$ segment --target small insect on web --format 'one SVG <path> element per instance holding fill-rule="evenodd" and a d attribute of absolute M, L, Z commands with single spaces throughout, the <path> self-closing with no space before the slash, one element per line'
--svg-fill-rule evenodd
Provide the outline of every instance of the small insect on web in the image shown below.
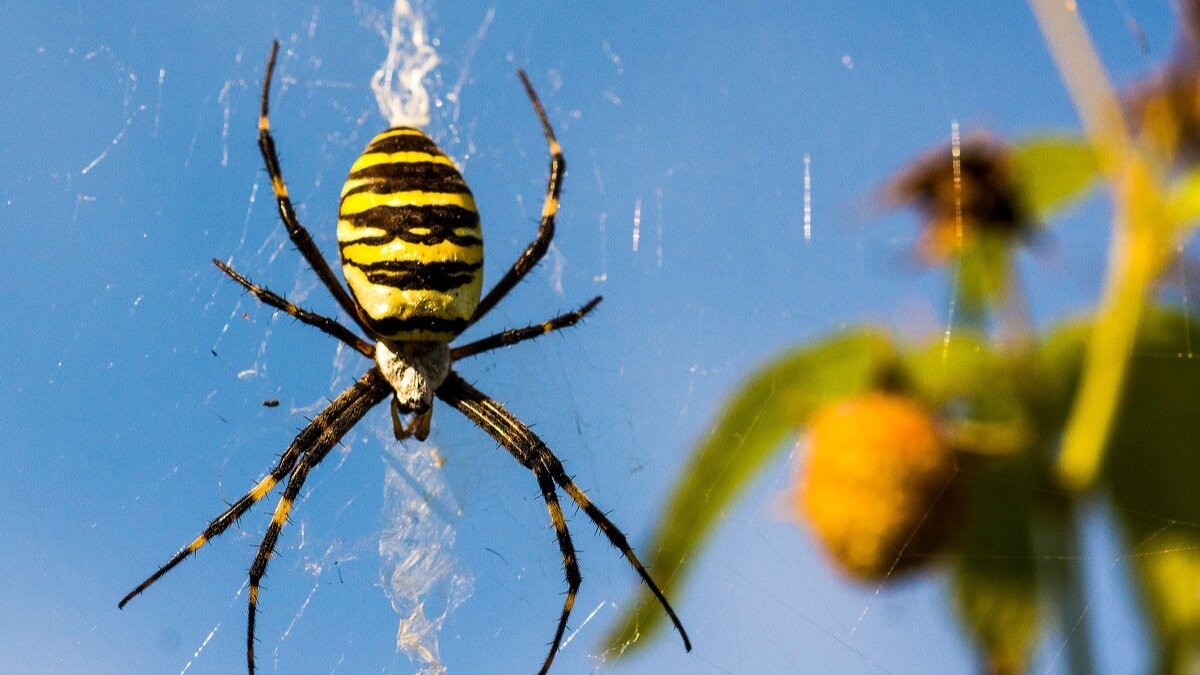
<path fill-rule="evenodd" d="M 551 155 L 549 184 L 536 238 L 490 291 L 482 296 L 482 234 L 473 197 L 455 165 L 424 132 L 412 127 L 394 127 L 376 136 L 352 167 L 342 192 L 337 235 L 348 293 L 297 218 L 284 183 L 268 121 L 269 92 L 278 50 L 277 41 L 272 47 L 263 82 L 259 128 L 259 142 L 282 219 L 294 244 L 338 303 L 373 344 L 336 320 L 302 309 L 215 259 L 213 264 L 263 302 L 317 328 L 376 362 L 374 366 L 331 402 L 288 446 L 271 472 L 217 518 L 195 539 L 120 601 L 120 608 L 228 527 L 286 478 L 286 484 L 249 573 L 247 641 L 247 669 L 254 672 L 256 609 L 261 580 L 292 507 L 308 475 L 369 410 L 390 397 L 396 439 L 427 438 L 434 396 L 456 409 L 491 436 L 535 476 L 553 523 L 563 559 L 568 590 L 550 649 L 539 672 L 547 672 L 559 648 L 581 581 L 575 550 L 557 494 L 561 489 L 624 555 L 665 610 L 690 652 L 691 643 L 678 617 L 621 532 L 569 477 L 559 459 L 527 426 L 456 373 L 451 364 L 461 359 L 518 343 L 576 324 L 602 301 L 598 295 L 578 309 L 541 323 L 497 333 L 455 348 L 448 344 L 500 302 L 546 254 L 551 242 L 566 163 L 543 108 L 525 72 L 517 71 L 545 134 Z"/>

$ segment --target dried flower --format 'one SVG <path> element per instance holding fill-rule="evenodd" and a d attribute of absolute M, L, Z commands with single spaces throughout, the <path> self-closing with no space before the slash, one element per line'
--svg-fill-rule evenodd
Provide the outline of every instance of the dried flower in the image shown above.
<path fill-rule="evenodd" d="M 1185 167 L 1200 161 L 1200 63 L 1193 59 L 1180 57 L 1135 84 L 1125 96 L 1125 105 L 1128 116 L 1144 146 L 1159 152 L 1171 163 Z"/>
<path fill-rule="evenodd" d="M 958 147 L 944 146 L 918 158 L 891 180 L 885 187 L 885 203 L 894 208 L 912 205 L 920 210 L 924 223 L 917 249 L 920 259 L 928 265 L 943 262 L 954 255 L 966 244 L 981 236 L 990 234 L 1011 240 L 1029 234 L 1035 227 L 1035 218 L 1025 204 L 1015 177 L 1009 147 L 1001 141 L 986 135 L 977 135 L 963 140 Z"/>

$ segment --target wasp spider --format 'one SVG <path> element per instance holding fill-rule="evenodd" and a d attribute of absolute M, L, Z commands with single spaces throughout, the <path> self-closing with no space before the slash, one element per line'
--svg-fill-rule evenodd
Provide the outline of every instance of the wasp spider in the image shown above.
<path fill-rule="evenodd" d="M 248 671 L 254 672 L 255 622 L 260 583 L 287 517 L 309 473 L 368 411 L 389 397 L 396 438 L 427 438 L 434 396 L 463 413 L 533 472 L 547 506 L 563 558 L 568 591 L 550 648 L 539 672 L 546 673 L 556 655 L 581 582 L 575 551 L 556 492 L 562 489 L 625 556 L 662 605 L 690 651 L 690 640 L 672 608 L 621 532 L 569 477 L 559 459 L 526 425 L 455 372 L 451 364 L 460 359 L 527 340 L 576 324 L 602 300 L 597 296 L 577 310 L 536 325 L 504 331 L 454 348 L 448 343 L 488 313 L 542 259 L 552 239 L 565 161 L 543 108 L 525 72 L 517 71 L 545 133 L 551 155 L 549 185 L 536 238 L 490 291 L 481 297 L 483 251 L 479 218 L 472 195 L 452 160 L 420 129 L 394 127 L 376 136 L 351 168 L 341 195 L 337 235 L 348 294 L 297 218 L 284 183 L 268 121 L 268 97 L 279 45 L 275 43 L 268 58 L 261 96 L 259 143 L 282 219 L 293 242 L 339 304 L 371 341 L 330 318 L 302 309 L 215 259 L 213 264 L 262 301 L 344 342 L 375 363 L 357 382 L 339 395 L 298 434 L 268 475 L 215 519 L 201 534 L 120 601 L 121 607 L 226 529 L 281 482 L 287 481 L 249 573 L 247 651 Z"/>

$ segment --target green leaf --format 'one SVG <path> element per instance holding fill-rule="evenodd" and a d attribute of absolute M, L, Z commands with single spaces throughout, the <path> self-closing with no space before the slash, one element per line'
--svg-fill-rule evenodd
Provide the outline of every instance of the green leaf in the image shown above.
<path fill-rule="evenodd" d="M 1191 228 L 1200 225 L 1200 167 L 1192 170 L 1177 181 L 1171 187 L 1168 203 L 1168 210 L 1170 217 L 1176 224 Z"/>
<path fill-rule="evenodd" d="M 1200 474 L 1200 360 L 1187 358 L 1194 340 L 1200 339 L 1200 328 L 1181 315 L 1156 312 L 1143 321 L 1107 456 L 1104 475 L 1130 544 L 1126 557 L 1134 562 L 1161 652 L 1160 672 L 1195 672 L 1200 665 L 1197 655 L 1200 639 L 1200 503 L 1197 479 Z"/>
<path fill-rule="evenodd" d="M 1002 462 L 982 465 L 970 480 L 966 522 L 953 571 L 952 584 L 956 604 L 966 629 L 985 655 L 987 662 L 984 672 L 1003 673 L 1023 673 L 1038 637 L 1039 611 L 1037 568 L 1032 532 L 1034 478 L 1029 455 L 1025 455 Z"/>
<path fill-rule="evenodd" d="M 941 434 L 959 452 L 981 455 L 1002 455 L 1026 451 L 1036 440 L 1038 419 L 1030 414 L 1030 381 L 1029 364 L 1024 353 L 1007 353 L 992 346 L 986 337 L 964 330 L 958 330 L 948 339 L 939 339 L 904 354 L 904 371 L 913 394 L 921 397 L 927 407 L 939 413 Z"/>
<path fill-rule="evenodd" d="M 1200 591 L 1200 540 L 1192 523 L 1164 525 L 1136 518 L 1125 518 L 1127 534 L 1135 546 L 1131 554 L 1134 558 L 1145 601 L 1149 608 L 1159 652 L 1158 665 L 1153 672 L 1178 674 L 1195 673 L 1200 666 L 1200 609 L 1197 596 Z M 1130 520 L 1142 520 L 1136 524 Z"/>
<path fill-rule="evenodd" d="M 1200 642 L 1200 492 L 1195 485 L 1200 466 L 1196 439 L 1200 438 L 1200 417 L 1194 413 L 1200 397 L 1200 362 L 1189 357 L 1200 336 L 1200 328 L 1177 310 L 1153 306 L 1145 311 L 1139 324 L 1128 376 L 1107 451 L 1103 475 L 1130 545 L 1125 556 L 1136 570 L 1160 651 L 1160 662 L 1154 672 L 1196 672 L 1196 650 Z M 1043 383 L 1041 400 L 1048 428 L 1060 428 L 1067 415 L 1079 381 L 1090 325 L 1081 321 L 1069 321 L 1050 331 L 1039 353 Z"/>
<path fill-rule="evenodd" d="M 893 349 L 885 336 L 867 329 L 845 333 L 779 356 L 757 371 L 731 396 L 712 431 L 699 444 L 667 504 L 652 542 L 645 548 L 653 553 L 647 564 L 669 598 L 682 585 L 701 546 L 719 522 L 722 514 L 784 445 L 783 441 L 799 432 L 809 415 L 824 403 L 870 390 L 894 361 Z M 606 640 L 607 651 L 619 656 L 648 643 L 648 639 L 662 628 L 665 614 L 651 594 L 643 589 L 635 603 L 630 605 Z"/>
<path fill-rule="evenodd" d="M 1026 205 L 1042 220 L 1046 219 L 1055 211 L 1065 206 L 1071 201 L 1085 195 L 1100 176 L 1100 168 L 1092 146 L 1085 138 L 1068 135 L 1055 135 L 1030 138 L 1015 144 L 1013 154 L 1015 179 L 1024 197 Z"/>
<path fill-rule="evenodd" d="M 941 406 L 951 399 L 974 398 L 985 392 L 994 391 L 998 380 L 1000 364 L 996 354 L 981 335 L 961 330 L 952 332 L 949 339 L 937 339 L 904 355 L 905 373 L 914 389 L 932 406 Z"/>
<path fill-rule="evenodd" d="M 1061 429 L 1074 398 L 1083 366 L 1084 350 L 1091 331 L 1091 325 L 1081 319 L 1069 319 L 1047 330 L 1039 346 L 1037 357 L 1038 367 L 1036 402 L 1044 419 L 1044 429 Z M 1192 341 L 1200 348 L 1200 330 L 1176 309 L 1160 306 L 1152 306 L 1145 311 L 1138 326 L 1134 352 L 1134 359 L 1174 357 L 1186 356 L 1192 349 Z"/>
<path fill-rule="evenodd" d="M 1083 320 L 1067 320 L 1047 331 L 1039 346 L 1037 354 L 1038 374 L 1036 378 L 1037 388 L 1032 394 L 1036 397 L 1043 428 L 1049 433 L 1060 433 L 1070 412 L 1082 367 L 1085 347 L 1092 326 Z"/>

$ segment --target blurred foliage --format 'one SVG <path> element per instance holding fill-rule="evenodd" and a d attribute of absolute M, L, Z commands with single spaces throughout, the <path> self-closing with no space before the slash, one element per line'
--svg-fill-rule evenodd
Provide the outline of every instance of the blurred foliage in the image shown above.
<path fill-rule="evenodd" d="M 1012 155 L 1014 179 L 1029 208 L 1043 222 L 1097 184 L 1100 178 L 1100 167 L 1091 144 L 1084 139 L 1067 136 L 1044 136 L 1027 139 L 1015 145 Z"/>
<path fill-rule="evenodd" d="M 1059 621 L 1074 672 L 1091 672 L 1087 632 L 1080 512 L 1107 500 L 1151 628 L 1161 673 L 1200 672 L 1200 489 L 1200 361 L 1192 357 L 1200 329 L 1183 308 L 1158 302 L 1154 292 L 1160 275 L 1178 259 L 1200 216 L 1200 52 L 1188 37 L 1186 53 L 1133 88 L 1123 101 L 1112 91 L 1080 17 L 1052 0 L 1030 2 L 1080 114 L 1087 135 L 1045 135 L 1012 143 L 981 133 L 918 157 L 888 182 L 883 194 L 891 208 L 915 207 L 922 219 L 915 252 L 928 266 L 952 266 L 957 310 L 949 332 L 915 344 L 901 342 L 882 329 L 854 328 L 778 355 L 748 377 L 701 440 L 669 499 L 654 537 L 650 567 L 675 594 L 724 511 L 753 485 L 753 479 L 808 431 L 808 466 L 800 456 L 796 502 L 803 521 L 847 577 L 890 578 L 922 568 L 945 573 L 965 633 L 978 645 L 986 673 L 1024 673 L 1044 632 Z M 1034 239 L 1057 215 L 1098 186 L 1105 186 L 1113 204 L 1111 266 L 1095 312 L 1035 329 L 1029 324 L 1014 263 L 1020 245 Z M 932 447 L 948 447 L 954 458 L 952 489 L 919 503 L 927 512 L 913 519 L 907 489 L 916 468 L 895 461 L 925 462 Z M 643 591 L 608 638 L 623 653 L 660 630 L 664 617 L 650 594 Z M 919 531 L 933 522 L 951 524 L 951 532 L 927 551 Z M 847 551 L 888 551 L 889 562 L 849 555 Z M 890 527 L 902 519 L 909 534 L 898 539 Z M 935 428 L 936 443 L 913 428 Z"/>
<path fill-rule="evenodd" d="M 868 329 L 846 333 L 777 357 L 746 381 L 728 404 L 711 433 L 694 454 L 664 514 L 647 567 L 655 571 L 663 592 L 669 596 L 681 585 L 698 550 L 728 506 L 775 455 L 784 443 L 820 405 L 868 390 L 879 383 L 895 358 L 886 336 Z M 643 600 L 624 617 L 608 646 L 623 653 L 624 648 L 642 645 L 637 639 L 659 629 L 665 617 L 657 603 Z"/>
<path fill-rule="evenodd" d="M 1035 515 L 1033 468 L 1027 457 L 1021 456 L 978 469 L 974 476 L 964 516 L 965 523 L 951 566 L 953 595 L 967 630 L 987 655 L 989 673 L 1021 673 L 1038 636 L 1039 622 L 1038 574 L 1034 541 Z"/>
<path fill-rule="evenodd" d="M 860 330 L 835 335 L 771 361 L 747 380 L 698 449 L 671 498 L 653 543 L 650 569 L 674 571 L 664 579 L 668 594 L 681 586 L 700 548 L 729 504 L 748 487 L 752 478 L 790 448 L 810 418 L 830 405 L 873 390 L 898 391 L 938 415 L 945 435 L 959 451 L 958 477 L 968 498 L 960 505 L 953 500 L 940 501 L 937 507 L 961 508 L 959 532 L 943 553 L 950 561 L 955 598 L 968 630 L 985 650 L 992 672 L 1019 672 L 1037 641 L 1040 603 L 1037 561 L 1057 554 L 1035 547 L 1038 524 L 1055 518 L 1068 494 L 1053 488 L 1046 446 L 1063 427 L 1080 373 L 1089 326 L 1080 320 L 1049 327 L 1035 352 L 1015 356 L 989 345 L 982 335 L 962 333 L 947 342 L 939 337 L 921 345 L 899 346 L 879 332 Z M 1192 338 L 1200 339 L 1200 327 L 1175 309 L 1155 308 L 1141 321 L 1133 367 L 1104 476 L 1133 545 L 1131 558 L 1146 581 L 1145 590 L 1156 621 L 1182 644 L 1193 645 L 1200 632 L 1200 495 L 1192 483 L 1200 468 L 1194 440 L 1200 437 L 1200 415 L 1189 414 L 1200 399 L 1200 361 L 1186 360 Z M 610 646 L 635 646 L 660 628 L 664 616 L 652 597 L 645 593 L 610 637 Z"/>
<path fill-rule="evenodd" d="M 1129 539 L 1129 555 L 1142 582 L 1142 591 L 1157 633 L 1162 639 L 1163 672 L 1194 672 L 1199 664 L 1195 654 L 1200 636 L 1200 494 L 1195 483 L 1200 473 L 1200 415 L 1195 414 L 1200 398 L 1200 361 L 1178 358 L 1189 353 L 1195 326 L 1178 319 L 1157 321 L 1151 330 L 1143 330 L 1142 346 L 1134 357 L 1123 406 L 1110 443 L 1106 473 L 1116 510 Z"/>

